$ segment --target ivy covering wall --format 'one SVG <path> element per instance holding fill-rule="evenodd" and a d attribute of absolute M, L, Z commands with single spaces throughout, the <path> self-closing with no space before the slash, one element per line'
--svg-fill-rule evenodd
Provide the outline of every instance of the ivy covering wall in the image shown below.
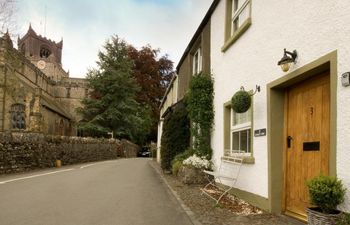
<path fill-rule="evenodd" d="M 191 122 L 191 133 L 193 144 L 192 142 L 192 147 L 196 155 L 208 157 L 206 159 L 211 159 L 212 154 L 212 150 L 210 146 L 210 140 L 211 130 L 213 126 L 214 112 L 213 106 L 214 90 L 213 84 L 214 82 L 210 74 L 199 74 L 191 78 L 189 91 L 186 97 L 186 107 L 189 113 L 189 117 Z"/>
<path fill-rule="evenodd" d="M 171 170 L 171 163 L 175 156 L 183 152 L 189 148 L 190 140 L 190 122 L 186 108 L 183 102 L 180 102 L 170 108 L 167 114 L 164 119 L 163 127 L 163 131 L 161 139 L 161 166 L 163 170 Z"/>

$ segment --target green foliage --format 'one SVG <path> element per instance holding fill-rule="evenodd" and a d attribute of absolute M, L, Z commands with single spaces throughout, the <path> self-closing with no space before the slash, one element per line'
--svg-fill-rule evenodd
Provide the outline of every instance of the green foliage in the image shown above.
<path fill-rule="evenodd" d="M 82 136 L 96 137 L 97 138 L 103 137 L 107 138 L 111 135 L 108 135 L 109 130 L 108 129 L 101 126 L 96 125 L 92 123 L 86 123 L 82 122 L 78 124 L 78 129 L 81 134 L 82 132 Z"/>
<path fill-rule="evenodd" d="M 346 192 L 346 190 L 343 186 L 342 182 L 335 177 L 321 175 L 312 179 L 307 182 L 307 186 L 309 190 L 310 199 L 312 204 L 317 206 L 325 213 L 330 213 L 336 209 L 337 205 L 341 204 L 344 200 L 344 196 Z"/>
<path fill-rule="evenodd" d="M 174 161 L 174 163 L 172 163 L 172 173 L 173 175 L 177 175 L 179 171 L 182 166 L 182 162 L 180 161 Z"/>
<path fill-rule="evenodd" d="M 126 42 L 115 36 L 104 45 L 104 50 L 99 53 L 99 61 L 97 62 L 98 68 L 89 70 L 87 77 L 90 87 L 93 90 L 90 97 L 82 101 L 84 107 L 79 110 L 83 117 L 83 121 L 79 126 L 84 132 L 87 131 L 92 136 L 98 136 L 113 130 L 115 137 L 128 139 L 139 144 L 143 143 L 149 131 L 151 123 L 150 112 L 149 107 L 141 105 L 136 101 L 135 96 L 139 89 L 132 75 L 132 62 L 128 57 L 128 46 Z"/>
<path fill-rule="evenodd" d="M 194 154 L 194 150 L 190 148 L 183 152 L 175 156 L 175 157 L 172 162 L 172 173 L 175 175 L 177 175 L 178 172 L 182 165 L 183 165 L 182 162 L 186 159 Z"/>
<path fill-rule="evenodd" d="M 231 106 L 233 110 L 237 113 L 243 113 L 247 111 L 250 108 L 251 104 L 251 97 L 249 93 L 243 90 L 240 90 L 234 94 L 231 100 Z"/>
<path fill-rule="evenodd" d="M 192 148 L 188 148 L 188 149 L 181 153 L 175 156 L 174 161 L 181 161 L 181 162 L 183 161 L 194 154 L 195 152 Z"/>
<path fill-rule="evenodd" d="M 161 139 L 161 165 L 162 169 L 167 170 L 171 170 L 171 163 L 175 156 L 185 151 L 189 147 L 190 137 L 190 125 L 187 111 L 183 103 L 179 101 L 179 103 L 175 105 L 165 118 L 163 125 L 163 131 Z"/>
<path fill-rule="evenodd" d="M 151 143 L 150 148 L 152 156 L 152 158 L 157 158 L 157 145 L 155 143 Z"/>
<path fill-rule="evenodd" d="M 340 219 L 338 220 L 340 221 L 337 221 L 336 225 L 350 225 L 350 213 L 344 213 Z"/>
<path fill-rule="evenodd" d="M 211 159 L 212 151 L 210 144 L 210 139 L 211 131 L 213 124 L 214 115 L 213 102 L 214 93 L 213 82 L 211 75 L 207 74 L 200 74 L 195 76 L 191 79 L 189 91 L 186 97 L 186 102 L 187 108 L 192 125 L 191 130 L 191 134 L 193 138 L 193 147 L 197 155 L 201 156 L 205 156 L 209 159 Z"/>

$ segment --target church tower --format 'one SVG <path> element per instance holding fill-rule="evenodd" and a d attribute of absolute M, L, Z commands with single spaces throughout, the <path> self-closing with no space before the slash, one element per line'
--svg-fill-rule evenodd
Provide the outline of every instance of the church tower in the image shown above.
<path fill-rule="evenodd" d="M 37 34 L 29 24 L 29 28 L 26 34 L 22 38 L 18 38 L 18 50 L 28 59 L 48 76 L 53 80 L 58 81 L 62 80 L 62 78 L 67 78 L 69 77 L 68 73 L 63 70 L 61 61 L 62 57 L 63 40 L 57 43 L 47 38 Z"/>

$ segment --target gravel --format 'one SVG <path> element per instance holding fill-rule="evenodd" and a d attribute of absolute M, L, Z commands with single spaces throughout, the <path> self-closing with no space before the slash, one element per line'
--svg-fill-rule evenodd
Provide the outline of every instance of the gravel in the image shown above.
<path fill-rule="evenodd" d="M 182 183 L 177 177 L 163 173 L 164 178 L 165 178 L 170 186 L 177 194 L 187 207 L 189 207 L 195 215 L 195 219 L 199 221 L 204 225 L 226 225 L 230 224 L 239 225 L 301 225 L 305 224 L 286 216 L 280 215 L 275 215 L 264 211 L 247 203 L 246 202 L 231 195 L 225 196 L 218 206 L 214 201 L 202 193 L 201 188 L 204 186 L 196 185 L 187 185 Z M 159 166 L 155 161 L 151 161 L 152 166 L 159 171 L 161 170 Z M 217 192 L 217 190 L 212 189 L 211 192 Z"/>

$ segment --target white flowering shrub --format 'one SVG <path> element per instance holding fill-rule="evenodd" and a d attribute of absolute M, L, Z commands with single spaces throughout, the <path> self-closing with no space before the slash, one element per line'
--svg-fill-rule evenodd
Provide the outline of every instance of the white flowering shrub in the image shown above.
<path fill-rule="evenodd" d="M 188 166 L 192 166 L 199 169 L 211 169 L 211 165 L 212 163 L 208 160 L 207 160 L 205 156 L 201 157 L 200 157 L 195 154 L 194 154 L 183 161 L 183 165 Z"/>

